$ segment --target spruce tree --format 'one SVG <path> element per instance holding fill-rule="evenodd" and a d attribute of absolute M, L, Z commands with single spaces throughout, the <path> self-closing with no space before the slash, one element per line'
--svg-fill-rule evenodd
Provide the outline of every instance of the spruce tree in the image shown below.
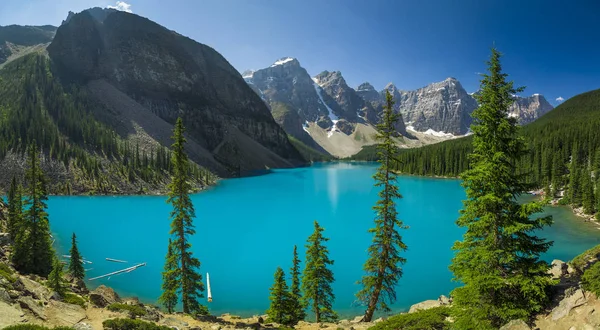
<path fill-rule="evenodd" d="M 266 313 L 268 316 L 270 321 L 285 325 L 292 325 L 291 295 L 286 284 L 284 271 L 278 266 L 274 276 L 274 283 L 270 290 L 270 306 Z"/>
<path fill-rule="evenodd" d="M 22 188 L 17 182 L 16 177 L 13 176 L 10 187 L 8 193 L 8 216 L 7 231 L 10 235 L 14 242 L 16 239 L 23 226 L 22 219 L 23 213 Z"/>
<path fill-rule="evenodd" d="M 179 286 L 179 275 L 177 257 L 174 252 L 176 248 L 171 239 L 169 239 L 168 250 L 165 260 L 164 270 L 162 273 L 163 282 L 162 283 L 162 293 L 158 301 L 165 307 L 168 313 L 173 313 L 178 301 L 177 290 Z"/>
<path fill-rule="evenodd" d="M 76 235 L 74 232 L 72 235 L 72 245 L 70 251 L 70 256 L 71 256 L 68 270 L 72 277 L 83 280 L 85 275 L 85 271 L 83 265 L 83 261 L 82 257 L 79 252 L 77 245 Z"/>
<path fill-rule="evenodd" d="M 63 265 L 57 257 L 53 257 L 52 269 L 48 276 L 48 284 L 51 289 L 56 292 L 60 295 L 63 296 L 65 292 L 65 287 L 64 287 L 62 278 L 63 272 Z"/>
<path fill-rule="evenodd" d="M 594 189 L 594 185 L 592 181 L 591 174 L 587 169 L 582 172 L 582 198 L 583 212 L 586 214 L 591 214 L 595 213 L 595 202 Z"/>
<path fill-rule="evenodd" d="M 581 206 L 582 202 L 582 178 L 581 169 L 573 163 L 571 166 L 569 182 L 569 191 L 568 189 L 569 197 L 569 201 L 572 205 L 577 206 Z"/>
<path fill-rule="evenodd" d="M 373 208 L 376 214 L 375 219 L 375 227 L 368 230 L 373 236 L 372 243 L 368 250 L 368 258 L 364 265 L 365 274 L 359 283 L 363 286 L 357 294 L 358 300 L 367 306 L 363 319 L 366 323 L 371 321 L 376 310 L 387 312 L 391 311 L 388 304 L 392 304 L 396 299 L 395 287 L 402 275 L 401 265 L 407 260 L 399 255 L 406 247 L 398 230 L 407 228 L 397 216 L 395 200 L 401 198 L 396 181 L 397 175 L 391 167 L 394 162 L 397 149 L 396 145 L 392 138 L 395 133 L 395 124 L 399 117 L 393 110 L 394 102 L 390 93 L 386 90 L 386 105 L 384 109 L 382 122 L 378 127 L 377 139 L 381 142 L 378 146 L 378 154 L 379 168 L 373 177 L 375 181 L 375 187 L 380 188 L 379 199 Z"/>
<path fill-rule="evenodd" d="M 523 140 L 517 136 L 518 128 L 516 119 L 508 116 L 508 110 L 513 101 L 512 95 L 524 89 L 513 87 L 513 82 L 506 81 L 507 75 L 502 72 L 499 52 L 493 48 L 488 70 L 481 81 L 481 94 L 476 97 L 480 107 L 473 112 L 474 122 L 471 127 L 473 134 L 473 151 L 470 157 L 470 169 L 463 173 L 462 177 L 467 196 L 457 224 L 466 229 L 463 240 L 455 243 L 453 248 L 456 252 L 450 267 L 456 280 L 465 284 L 452 292 L 454 326 L 458 329 L 490 329 L 497 328 L 513 319 L 527 319 L 544 308 L 549 299 L 548 288 L 553 282 L 547 273 L 549 267 L 546 262 L 539 260 L 539 255 L 547 251 L 552 243 L 535 236 L 534 232 L 552 223 L 551 217 L 529 218 L 534 214 L 542 211 L 542 202 L 519 204 L 515 198 L 531 187 L 523 183 L 524 175 L 517 175 L 517 162 L 527 153 Z"/>
<path fill-rule="evenodd" d="M 167 200 L 173 207 L 171 214 L 172 221 L 170 234 L 173 238 L 173 254 L 178 266 L 173 276 L 179 281 L 178 289 L 181 293 L 183 312 L 187 314 L 206 313 L 206 307 L 201 305 L 198 299 L 203 297 L 204 286 L 202 281 L 202 277 L 198 270 L 201 264 L 197 258 L 193 257 L 189 240 L 189 236 L 194 235 L 195 231 L 193 223 L 195 212 L 189 193 L 191 189 L 189 174 L 189 162 L 184 149 L 185 139 L 182 119 L 178 117 L 174 130 L 172 150 L 172 180 L 169 186 L 169 195 Z"/>
<path fill-rule="evenodd" d="M 52 269 L 52 265 L 54 256 L 54 252 L 51 241 L 50 230 L 46 204 L 47 196 L 46 180 L 43 173 L 36 143 L 34 141 L 28 150 L 28 168 L 25 175 L 28 195 L 26 199 L 25 207 L 27 210 L 24 214 L 21 228 L 15 244 L 15 253 L 13 256 L 13 262 L 18 270 L 25 273 L 33 273 L 44 277 L 48 275 Z"/>
<path fill-rule="evenodd" d="M 293 261 L 291 271 L 291 300 L 290 304 L 291 316 L 291 325 L 295 325 L 300 321 L 304 320 L 306 316 L 302 302 L 302 298 L 300 282 L 300 260 L 298 256 L 297 250 L 297 246 L 294 246 L 293 255 Z"/>
<path fill-rule="evenodd" d="M 314 223 L 314 232 L 309 237 L 307 241 L 306 264 L 302 276 L 302 287 L 304 306 L 310 306 L 311 310 L 315 315 L 315 322 L 325 322 L 337 320 L 337 315 L 333 310 L 332 305 L 335 298 L 331 285 L 334 281 L 334 276 L 332 271 L 328 267 L 335 262 L 328 257 L 328 250 L 324 243 L 330 240 L 322 235 L 323 229 L 316 220 Z"/>

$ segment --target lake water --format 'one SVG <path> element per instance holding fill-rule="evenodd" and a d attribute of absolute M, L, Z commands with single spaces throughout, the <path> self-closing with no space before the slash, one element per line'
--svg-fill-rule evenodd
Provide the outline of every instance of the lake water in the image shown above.
<path fill-rule="evenodd" d="M 192 197 L 197 215 L 195 222 L 197 233 L 192 239 L 194 254 L 201 260 L 203 277 L 210 273 L 213 302 L 207 305 L 213 314 L 230 313 L 245 316 L 264 313 L 269 304 L 268 295 L 276 267 L 281 266 L 287 273 L 291 265 L 293 246 L 298 244 L 300 257 L 304 258 L 306 238 L 312 233 L 314 219 L 324 226 L 331 258 L 335 261 L 333 268 L 336 280 L 333 286 L 336 297 L 334 306 L 342 318 L 362 314 L 363 308 L 353 305 L 355 292 L 359 289 L 355 282 L 361 278 L 363 265 L 371 238 L 367 231 L 373 224 L 373 206 L 378 196 L 371 177 L 376 167 L 372 164 L 335 163 L 288 170 L 277 170 L 268 175 L 222 181 L 216 186 Z M 95 197 L 66 197 L 51 197 L 48 203 L 51 225 L 61 254 L 70 247 L 70 233 L 76 232 L 81 253 L 94 264 L 86 265 L 88 278 L 125 268 L 137 263 L 146 262 L 146 266 L 129 273 L 89 282 L 92 287 L 102 284 L 112 287 L 123 296 L 136 296 L 146 303 L 154 303 L 160 294 L 161 274 L 167 247 L 170 205 L 166 204 L 165 197 L 141 196 Z M 399 217 L 411 228 L 402 232 L 408 248 L 403 276 L 397 288 L 397 303 L 393 306 L 396 311 L 406 310 L 412 304 L 449 293 L 455 285 L 448 267 L 452 255 L 451 246 L 463 233 L 455 224 L 465 194 L 458 180 L 403 176 L 399 180 L 400 191 L 405 197 L 398 202 Z M 568 260 L 585 250 L 600 243 L 600 231 L 593 225 L 576 218 L 565 208 L 546 208 L 555 217 L 555 225 L 545 230 L 542 235 L 556 242 L 544 258 Z M 128 261 L 127 265 L 105 261 L 106 257 Z"/>

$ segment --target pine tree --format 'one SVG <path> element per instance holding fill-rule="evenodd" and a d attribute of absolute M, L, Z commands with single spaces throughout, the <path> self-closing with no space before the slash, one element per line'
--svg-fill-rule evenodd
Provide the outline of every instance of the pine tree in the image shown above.
<path fill-rule="evenodd" d="M 278 266 L 274 276 L 274 283 L 270 290 L 270 306 L 266 313 L 268 316 L 270 321 L 285 325 L 292 325 L 291 295 L 286 284 L 284 271 Z"/>
<path fill-rule="evenodd" d="M 337 320 L 337 314 L 332 310 L 332 305 L 335 298 L 331 285 L 334 281 L 334 277 L 333 273 L 327 266 L 332 265 L 334 261 L 329 259 L 327 247 L 323 244 L 330 239 L 324 237 L 322 233 L 324 230 L 315 220 L 314 225 L 314 232 L 308 238 L 307 243 L 306 262 L 302 277 L 302 287 L 304 305 L 310 307 L 315 316 L 315 322 L 324 322 Z"/>
<path fill-rule="evenodd" d="M 582 180 L 581 169 L 572 164 L 571 169 L 569 187 L 569 202 L 575 206 L 581 206 L 582 200 Z"/>
<path fill-rule="evenodd" d="M 168 313 L 173 313 L 178 300 L 177 291 L 180 279 L 178 277 L 179 275 L 177 258 L 174 252 L 176 248 L 169 238 L 168 251 L 165 260 L 166 260 L 163 273 L 162 274 L 163 279 L 162 288 L 163 292 L 159 298 L 159 302 L 166 308 Z"/>
<path fill-rule="evenodd" d="M 83 259 L 78 250 L 76 236 L 75 232 L 72 235 L 72 245 L 70 251 L 70 256 L 71 256 L 68 270 L 71 275 L 75 278 L 82 280 L 85 275 L 85 271 L 83 265 Z"/>
<path fill-rule="evenodd" d="M 293 261 L 291 271 L 291 300 L 290 304 L 291 316 L 291 325 L 295 325 L 300 321 L 304 320 L 306 316 L 302 302 L 302 298 L 300 282 L 300 260 L 298 256 L 297 250 L 297 246 L 294 246 L 293 255 Z"/>
<path fill-rule="evenodd" d="M 207 313 L 206 307 L 201 305 L 198 299 L 203 297 L 204 286 L 202 281 L 202 277 L 198 270 L 201 264 L 197 258 L 193 257 L 188 237 L 195 234 L 193 222 L 195 211 L 189 195 L 191 188 L 189 180 L 189 162 L 184 150 L 185 139 L 182 119 L 178 117 L 174 130 L 172 150 L 172 161 L 173 173 L 172 180 L 169 186 L 169 196 L 167 200 L 173 207 L 171 214 L 172 221 L 170 235 L 174 236 L 173 243 L 173 254 L 179 267 L 172 276 L 179 281 L 178 288 L 181 293 L 183 310 L 185 314 Z"/>
<path fill-rule="evenodd" d="M 62 278 L 63 272 L 63 265 L 58 258 L 54 257 L 52 264 L 52 269 L 48 276 L 48 283 L 49 287 L 60 295 L 63 296 L 65 292 L 65 287 L 64 287 Z"/>
<path fill-rule="evenodd" d="M 591 173 L 585 169 L 582 174 L 582 198 L 583 212 L 587 214 L 591 214 L 595 213 L 595 205 L 594 186 L 591 177 Z"/>
<path fill-rule="evenodd" d="M 376 181 L 375 186 L 380 188 L 379 199 L 373 208 L 376 212 L 375 227 L 368 231 L 374 236 L 368 251 L 369 256 L 363 267 L 366 273 L 360 281 L 362 288 L 357 294 L 358 300 L 367 306 L 363 320 L 367 322 L 371 321 L 375 311 L 380 310 L 386 312 L 390 311 L 388 304 L 392 304 L 396 299 L 395 287 L 402 275 L 401 265 L 405 263 L 406 259 L 400 256 L 400 252 L 405 251 L 406 247 L 398 230 L 407 228 L 397 216 L 395 200 L 401 198 L 396 182 L 397 175 L 391 167 L 395 159 L 397 148 L 392 138 L 395 132 L 394 128 L 399 115 L 393 112 L 394 102 L 390 93 L 386 90 L 386 105 L 384 109 L 382 124 L 378 125 L 378 132 L 377 139 L 381 142 L 378 146 L 378 158 L 380 165 L 377 171 L 373 177 Z"/>
<path fill-rule="evenodd" d="M 11 236 L 14 241 L 21 230 L 23 225 L 22 220 L 23 213 L 22 196 L 22 188 L 17 182 L 16 177 L 13 176 L 10 187 L 8 193 L 8 216 L 7 231 Z"/>
<path fill-rule="evenodd" d="M 28 195 L 26 199 L 26 211 L 23 217 L 22 226 L 22 233 L 18 235 L 15 245 L 15 253 L 13 256 L 13 262 L 18 270 L 25 273 L 33 273 L 44 277 L 48 275 L 52 269 L 52 265 L 54 256 L 54 252 L 51 241 L 48 215 L 46 211 L 47 206 L 45 202 L 47 199 L 46 181 L 42 169 L 37 146 L 34 140 L 28 151 L 28 168 L 25 175 L 28 191 Z"/>
<path fill-rule="evenodd" d="M 450 267 L 456 279 L 465 285 L 452 291 L 454 326 L 458 329 L 484 329 L 497 328 L 513 319 L 528 319 L 532 314 L 541 310 L 549 300 L 548 289 L 553 282 L 547 273 L 548 264 L 538 258 L 553 244 L 535 236 L 533 232 L 551 223 L 551 217 L 529 218 L 532 214 L 542 212 L 542 202 L 519 204 L 516 199 L 523 191 L 527 191 L 530 187 L 523 183 L 524 176 L 516 174 L 518 161 L 527 153 L 523 140 L 517 137 L 518 128 L 516 119 L 508 116 L 508 108 L 513 102 L 512 94 L 524 90 L 513 88 L 513 82 L 507 82 L 499 61 L 500 55 L 496 49 L 492 49 L 488 74 L 484 74 L 481 83 L 481 93 L 477 98 L 480 107 L 473 112 L 474 122 L 471 127 L 473 134 L 473 152 L 470 156 L 471 168 L 462 174 L 467 196 L 457 224 L 466 229 L 463 240 L 455 243 L 453 248 L 456 252 Z"/>

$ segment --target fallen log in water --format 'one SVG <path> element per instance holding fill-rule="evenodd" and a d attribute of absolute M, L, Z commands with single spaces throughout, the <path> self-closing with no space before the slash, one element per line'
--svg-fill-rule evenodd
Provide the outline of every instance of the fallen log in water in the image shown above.
<path fill-rule="evenodd" d="M 107 261 L 121 263 L 127 263 L 127 261 L 120 260 L 116 259 L 109 258 L 105 258 Z"/>
<path fill-rule="evenodd" d="M 142 267 L 146 265 L 146 263 L 143 263 L 117 271 L 103 275 L 88 279 L 89 281 L 101 278 L 107 277 L 124 273 L 128 273 L 132 271 L 138 269 L 136 268 Z"/>

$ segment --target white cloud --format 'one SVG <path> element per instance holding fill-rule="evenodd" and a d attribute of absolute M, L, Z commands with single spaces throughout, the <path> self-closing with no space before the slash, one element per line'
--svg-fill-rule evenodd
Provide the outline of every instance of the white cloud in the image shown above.
<path fill-rule="evenodd" d="M 132 13 L 131 6 L 131 4 L 129 4 L 123 1 L 117 1 L 116 4 L 116 6 L 107 6 L 107 8 L 111 9 L 115 9 L 121 11 Z"/>
<path fill-rule="evenodd" d="M 554 100 L 558 101 L 556 102 L 563 102 L 564 100 L 564 98 L 560 96 Z"/>

